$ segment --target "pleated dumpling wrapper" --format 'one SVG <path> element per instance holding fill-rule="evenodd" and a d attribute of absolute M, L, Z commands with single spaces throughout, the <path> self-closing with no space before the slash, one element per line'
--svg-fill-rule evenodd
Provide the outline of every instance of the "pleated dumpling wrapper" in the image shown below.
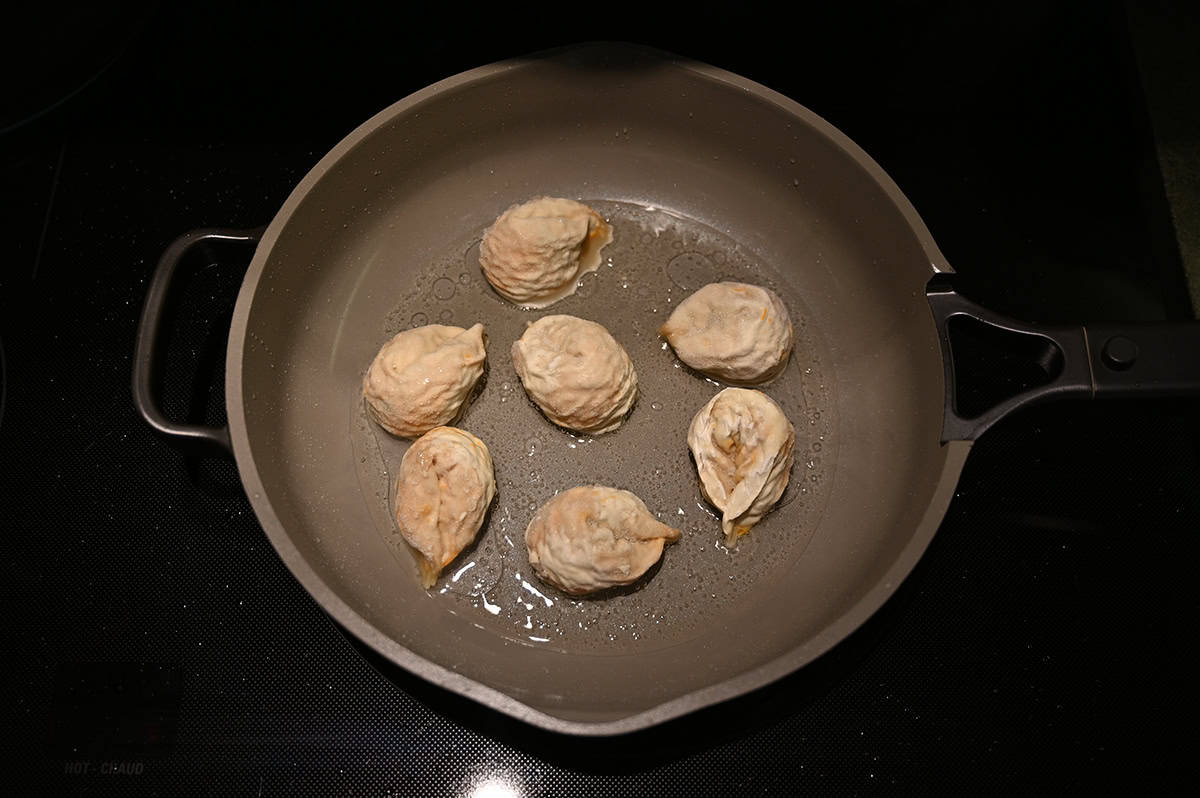
<path fill-rule="evenodd" d="M 484 234 L 480 247 L 480 264 L 486 279 L 506 299 L 525 307 L 544 308 L 574 293 L 582 276 L 597 269 L 601 261 L 600 250 L 613 240 L 612 227 L 587 205 L 570 199 L 542 197 L 508 208 Z"/>
<path fill-rule="evenodd" d="M 383 345 L 363 378 L 363 393 L 371 416 L 390 433 L 404 438 L 415 438 L 439 426 L 451 423 L 458 417 L 464 403 L 483 372 L 486 356 L 484 327 L 477 323 L 469 329 L 433 324 L 402 331 Z"/>
<path fill-rule="evenodd" d="M 695 415 L 688 431 L 688 444 L 694 457 L 704 497 L 721 511 L 725 545 L 731 548 L 774 506 L 787 486 L 793 461 L 794 429 L 777 403 L 766 395 L 756 390 L 728 387 L 716 395 Z"/>
<path fill-rule="evenodd" d="M 565 428 L 591 434 L 606 433 L 619 427 L 634 403 L 637 393 L 637 377 L 631 360 L 625 350 L 601 324 L 568 315 L 553 315 L 544 317 L 529 325 L 523 335 L 512 345 L 512 361 L 526 392 L 552 422 Z"/>
<path fill-rule="evenodd" d="M 677 541 L 682 532 L 656 520 L 639 497 L 629 491 L 596 485 L 574 487 L 553 497 L 537 511 L 526 530 L 525 541 L 530 563 L 540 579 L 572 595 L 582 595 L 634 582 L 660 559 L 665 544 Z"/>
<path fill-rule="evenodd" d="M 704 286 L 681 302 L 660 329 L 660 333 L 670 344 L 681 361 L 694 369 L 729 383 L 748 385 L 767 383 L 784 369 L 793 345 L 793 329 L 788 312 L 781 299 L 772 290 L 750 284 L 734 282 L 717 282 Z"/>
<path fill-rule="evenodd" d="M 486 445 L 471 433 L 452 427 L 437 427 L 416 440 L 403 456 L 396 485 L 395 518 L 400 532 L 416 558 L 422 585 L 428 589 L 434 585 L 443 568 L 474 540 L 480 529 L 496 490 L 492 458 Z"/>

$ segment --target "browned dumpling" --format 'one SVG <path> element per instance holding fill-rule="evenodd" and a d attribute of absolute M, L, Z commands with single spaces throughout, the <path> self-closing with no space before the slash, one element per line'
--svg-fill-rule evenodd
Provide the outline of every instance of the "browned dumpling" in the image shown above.
<path fill-rule="evenodd" d="M 581 595 L 634 582 L 660 559 L 665 544 L 677 541 L 682 532 L 656 520 L 641 499 L 629 491 L 594 485 L 575 487 L 555 496 L 539 509 L 527 527 L 525 541 L 530 562 L 538 577 L 570 594 Z"/>
<path fill-rule="evenodd" d="M 659 330 L 681 360 L 692 368 L 727 382 L 738 384 L 760 384 L 771 381 L 785 366 L 793 345 L 793 330 L 787 310 L 778 296 L 768 289 L 746 283 L 721 282 L 705 285 L 681 303 Z"/>
<path fill-rule="evenodd" d="M 492 459 L 486 445 L 471 433 L 452 427 L 437 427 L 416 440 L 403 456 L 396 485 L 395 518 L 399 529 L 417 561 L 421 582 L 426 589 L 432 587 L 443 569 L 476 537 L 495 493 L 495 483 Z"/>
<path fill-rule="evenodd" d="M 726 388 L 716 395 L 696 414 L 689 428 L 688 443 L 695 460 L 704 497 L 723 512 L 722 525 L 726 545 L 731 548 L 774 506 L 788 484 L 793 461 L 794 429 L 779 406 L 769 397 L 759 391 L 740 388 Z"/>
<path fill-rule="evenodd" d="M 384 344 L 363 378 L 363 393 L 371 416 L 390 433 L 401 437 L 414 438 L 455 419 L 482 373 L 486 356 L 484 329 L 479 323 L 469 329 L 434 324 L 403 331 Z"/>
<path fill-rule="evenodd" d="M 552 315 L 544 317 L 529 325 L 522 337 L 512 345 L 513 364 L 527 393 L 553 423 L 566 428 L 592 434 L 598 434 L 617 429 L 634 403 L 637 393 L 637 378 L 632 362 L 624 349 L 601 324 L 567 315 Z"/>
<path fill-rule="evenodd" d="M 535 308 L 543 308 L 575 292 L 580 278 L 599 267 L 600 250 L 613 239 L 612 227 L 588 206 L 570 199 L 543 197 L 509 207 L 484 234 L 480 248 L 480 262 L 484 275 L 498 293 L 518 305 Z"/>

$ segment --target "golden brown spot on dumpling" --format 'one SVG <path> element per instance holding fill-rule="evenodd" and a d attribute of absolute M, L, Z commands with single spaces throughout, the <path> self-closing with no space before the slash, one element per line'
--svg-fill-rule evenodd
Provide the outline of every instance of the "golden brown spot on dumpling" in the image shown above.
<path fill-rule="evenodd" d="M 728 388 L 715 395 L 696 415 L 689 428 L 688 443 L 694 457 L 704 496 L 721 511 L 726 546 L 732 547 L 775 505 L 788 483 L 793 460 L 794 429 L 779 406 L 762 392 L 748 389 Z"/>
<path fill-rule="evenodd" d="M 400 532 L 416 558 L 423 587 L 432 587 L 443 567 L 452 561 L 477 535 L 488 507 L 495 494 L 495 482 L 491 457 L 485 444 L 469 432 L 451 427 L 438 427 L 416 440 L 404 455 L 396 484 L 395 518 Z"/>

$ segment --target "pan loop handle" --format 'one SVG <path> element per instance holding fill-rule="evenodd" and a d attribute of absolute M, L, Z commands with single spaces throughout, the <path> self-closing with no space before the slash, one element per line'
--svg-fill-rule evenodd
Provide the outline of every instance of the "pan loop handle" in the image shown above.
<path fill-rule="evenodd" d="M 1025 406 L 1059 398 L 1130 397 L 1200 397 L 1200 324 L 1193 322 L 1168 322 L 1050 326 L 1019 321 L 984 308 L 954 291 L 949 275 L 942 274 L 929 281 L 926 292 L 942 348 L 946 390 L 942 441 L 974 440 L 1002 418 Z M 965 413 L 953 345 L 955 319 L 969 318 L 992 329 L 1010 333 L 1009 341 L 1019 343 L 1005 348 L 1018 350 L 1037 364 L 1046 380 L 978 412 Z"/>
<path fill-rule="evenodd" d="M 1052 327 L 1029 324 L 1001 315 L 974 303 L 956 292 L 946 275 L 939 275 L 928 283 L 926 294 L 937 328 L 942 350 L 946 389 L 942 441 L 975 440 L 999 420 L 1022 407 L 1056 398 L 1073 396 L 1090 398 L 1094 391 L 1084 327 Z M 1047 381 L 1009 397 L 979 412 L 967 413 L 962 403 L 963 389 L 955 362 L 955 348 L 952 342 L 954 321 L 965 318 L 973 319 L 989 328 L 1031 338 L 1015 338 L 1025 345 L 1019 348 L 1038 353 L 1032 357 L 1041 367 Z"/>
<path fill-rule="evenodd" d="M 148 288 L 137 333 L 132 376 L 133 403 L 144 420 L 171 443 L 182 448 L 229 456 L 233 454 L 228 425 L 216 427 L 174 422 L 166 417 L 158 405 L 153 388 L 161 359 L 164 316 L 178 265 L 189 250 L 205 242 L 258 242 L 265 228 L 243 229 L 204 228 L 185 233 L 176 239 L 161 256 Z"/>

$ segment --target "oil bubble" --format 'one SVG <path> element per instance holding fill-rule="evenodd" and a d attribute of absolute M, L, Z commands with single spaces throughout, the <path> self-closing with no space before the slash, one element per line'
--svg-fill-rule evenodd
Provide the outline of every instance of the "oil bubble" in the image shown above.
<path fill-rule="evenodd" d="M 593 271 L 582 276 L 577 283 L 576 295 L 582 298 L 586 298 L 592 296 L 595 292 L 598 280 L 598 274 Z"/>
<path fill-rule="evenodd" d="M 456 289 L 455 283 L 447 277 L 440 277 L 433 283 L 433 295 L 439 300 L 445 301 L 451 299 L 455 295 Z"/>
<path fill-rule="evenodd" d="M 716 275 L 716 270 L 711 260 L 703 254 L 696 252 L 684 252 L 672 258 L 666 266 L 667 275 L 675 285 L 686 290 L 695 290 L 708 283 L 713 282 Z"/>

